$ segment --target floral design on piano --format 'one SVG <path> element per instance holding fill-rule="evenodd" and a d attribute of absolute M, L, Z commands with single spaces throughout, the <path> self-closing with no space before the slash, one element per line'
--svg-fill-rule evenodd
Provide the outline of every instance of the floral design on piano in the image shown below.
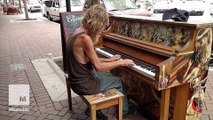
<path fill-rule="evenodd" d="M 141 26 L 141 34 L 138 39 L 146 41 L 150 41 L 152 38 L 152 34 L 154 33 L 154 29 L 155 30 L 153 25 L 149 24 L 145 24 Z"/>
<path fill-rule="evenodd" d="M 190 82 L 192 86 L 193 90 L 191 97 L 189 100 L 187 111 L 188 114 L 187 119 L 191 118 L 192 120 L 197 115 L 202 115 L 199 113 L 202 113 L 202 106 L 204 103 L 204 91 L 205 85 L 207 78 L 209 61 L 210 61 L 212 41 L 212 28 L 206 28 L 204 29 L 202 28 L 198 30 L 197 35 L 195 47 L 195 51 L 193 59 L 192 58 L 192 63 L 190 63 L 186 72 L 187 75 L 183 81 L 183 83 L 186 82 Z"/>
<path fill-rule="evenodd" d="M 122 21 L 122 22 L 116 21 L 117 23 L 116 24 L 117 24 L 117 30 L 119 35 L 120 34 L 120 35 L 128 36 L 129 22 L 126 21 Z M 118 22 L 119 22 L 119 23 Z"/>
<path fill-rule="evenodd" d="M 175 76 L 171 76 L 170 80 L 167 87 L 171 87 L 183 84 L 190 83 L 191 86 L 189 95 L 187 109 L 187 114 L 186 119 L 195 119 L 199 118 L 202 112 L 202 106 L 204 103 L 204 91 L 206 80 L 207 80 L 208 68 L 211 52 L 212 36 L 213 38 L 212 31 L 213 33 L 212 28 L 201 28 L 197 29 L 197 34 L 195 40 L 194 53 L 190 55 L 184 55 L 176 58 L 173 63 L 172 67 L 171 67 L 173 72 L 176 72 Z M 167 68 L 169 68 L 168 65 Z"/>
<path fill-rule="evenodd" d="M 162 25 L 150 23 L 132 22 L 124 20 L 112 20 L 112 26 L 114 26 L 114 33 L 125 36 L 138 39 L 139 40 L 145 41 L 157 44 L 168 46 L 176 50 L 180 50 L 181 49 L 185 46 L 187 42 L 191 40 L 193 36 L 190 28 L 182 26 Z"/>
<path fill-rule="evenodd" d="M 210 28 L 206 28 L 208 29 L 199 29 L 198 32 L 196 40 L 195 51 L 192 58 L 188 63 L 187 68 L 185 70 L 184 74 L 181 79 L 178 79 L 179 82 L 183 84 L 187 83 L 188 82 L 193 82 L 204 79 L 202 74 L 206 74 L 204 73 L 208 70 L 208 66 L 211 53 L 212 34 L 212 29 Z"/>
<path fill-rule="evenodd" d="M 211 53 L 212 33 L 212 28 L 199 28 L 197 34 L 195 41 L 194 51 L 192 53 L 194 54 L 188 54 L 177 57 L 172 63 L 172 67 L 171 65 L 170 67 L 168 63 L 166 67 L 168 69 L 166 70 L 165 71 L 165 76 L 169 75 L 171 73 L 175 73 L 174 76 L 170 76 L 168 85 L 167 87 L 177 86 L 177 85 L 189 83 L 197 84 L 202 80 L 206 78 L 207 74 L 209 61 Z"/>

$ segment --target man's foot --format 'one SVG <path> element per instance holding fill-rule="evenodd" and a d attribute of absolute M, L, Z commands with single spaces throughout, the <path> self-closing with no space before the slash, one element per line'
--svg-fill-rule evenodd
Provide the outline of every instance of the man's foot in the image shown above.
<path fill-rule="evenodd" d="M 101 112 L 101 110 L 97 110 L 96 113 L 96 119 L 99 120 L 108 120 L 108 117 Z M 90 111 L 88 107 L 85 112 L 86 115 L 89 116 L 90 116 Z"/>
<path fill-rule="evenodd" d="M 99 111 L 96 111 L 96 116 L 97 120 L 108 120 L 108 117 L 101 112 L 101 110 L 97 110 Z"/>
<path fill-rule="evenodd" d="M 129 109 L 128 113 L 124 114 L 123 117 L 124 118 L 130 118 L 137 114 L 137 108 L 138 108 L 137 104 L 132 101 L 131 100 L 128 104 Z"/>
<path fill-rule="evenodd" d="M 130 118 L 136 115 L 137 113 L 137 109 L 133 108 L 135 109 L 129 109 L 128 113 L 124 114 L 123 117 L 124 118 Z"/>

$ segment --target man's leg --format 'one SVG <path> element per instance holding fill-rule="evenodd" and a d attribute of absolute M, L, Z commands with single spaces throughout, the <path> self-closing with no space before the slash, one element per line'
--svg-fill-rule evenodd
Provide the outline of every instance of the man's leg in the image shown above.
<path fill-rule="evenodd" d="M 123 93 L 124 94 L 123 103 L 123 113 L 124 115 L 128 113 L 129 109 L 128 106 L 128 102 L 126 94 L 125 94 L 123 89 L 124 89 L 123 87 L 122 80 L 118 77 L 113 76 L 110 72 L 104 73 L 100 72 L 96 72 L 94 69 L 94 75 L 95 73 L 96 77 L 100 79 L 101 81 L 100 91 L 105 91 L 109 89 L 114 88 L 118 90 L 118 91 Z"/>

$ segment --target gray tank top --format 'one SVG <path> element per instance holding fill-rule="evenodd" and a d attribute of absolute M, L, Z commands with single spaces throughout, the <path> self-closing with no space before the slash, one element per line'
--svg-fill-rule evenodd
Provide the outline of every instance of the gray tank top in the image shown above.
<path fill-rule="evenodd" d="M 95 76 L 93 72 L 93 67 L 91 63 L 90 62 L 86 64 L 82 64 L 77 61 L 74 56 L 73 50 L 73 46 L 76 39 L 79 35 L 84 34 L 83 32 L 78 34 L 77 34 L 70 38 L 67 45 L 66 49 L 67 55 L 67 66 L 65 65 L 63 66 L 67 67 L 68 71 L 69 78 L 71 85 L 72 90 L 76 93 L 80 95 L 84 95 L 95 94 L 99 92 L 100 88 L 100 80 L 97 78 Z"/>

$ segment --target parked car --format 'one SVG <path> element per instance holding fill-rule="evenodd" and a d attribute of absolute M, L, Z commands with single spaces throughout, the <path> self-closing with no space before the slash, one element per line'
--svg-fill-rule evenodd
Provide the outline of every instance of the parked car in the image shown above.
<path fill-rule="evenodd" d="M 8 8 L 7 4 L 3 4 L 2 3 L 3 13 L 7 13 L 8 12 Z"/>
<path fill-rule="evenodd" d="M 137 0 L 136 3 L 136 5 L 140 7 L 142 9 L 144 9 L 148 11 L 152 11 L 153 10 L 153 6 L 151 2 L 148 0 Z"/>
<path fill-rule="evenodd" d="M 37 11 L 41 11 L 41 4 L 40 3 L 36 3 L 32 2 L 33 3 L 30 3 L 26 6 L 28 6 L 28 11 L 33 12 Z"/>
<path fill-rule="evenodd" d="M 100 4 L 102 4 L 105 8 L 109 14 L 110 15 L 126 15 L 143 16 L 152 16 L 152 12 L 148 11 L 144 9 L 140 9 L 140 7 L 135 4 L 135 3 L 130 0 L 100 0 Z M 90 8 L 88 7 L 92 6 L 92 0 L 86 0 L 84 6 L 84 10 Z"/>
<path fill-rule="evenodd" d="M 3 9 L 3 13 L 4 13 L 8 14 L 6 15 L 12 14 L 16 13 L 14 14 L 19 14 L 20 10 L 19 12 L 19 8 L 20 7 L 9 4 L 4 4 L 2 5 Z"/>
<path fill-rule="evenodd" d="M 181 6 L 178 6 L 182 9 L 187 10 L 190 14 L 191 15 L 203 15 L 205 10 L 207 9 L 208 11 L 210 8 L 207 0 L 183 0 Z"/>
<path fill-rule="evenodd" d="M 43 16 L 46 17 L 46 7 L 51 7 L 52 3 L 52 0 L 42 0 L 41 3 L 41 11 Z"/>
<path fill-rule="evenodd" d="M 173 4 L 172 6 L 173 2 L 172 0 L 154 0 L 153 3 L 153 12 L 156 13 L 162 13 L 167 10 L 172 8 Z"/>
<path fill-rule="evenodd" d="M 44 16 L 48 16 L 46 17 L 50 20 L 60 20 L 60 13 L 65 12 L 66 12 L 66 1 L 64 0 L 53 0 L 50 7 L 48 6 L 44 6 Z M 71 11 L 83 11 L 83 2 L 82 4 L 80 0 L 70 0 L 71 4 Z"/>
<path fill-rule="evenodd" d="M 213 15 L 213 1 L 211 1 L 209 2 L 210 8 L 210 14 Z"/>

